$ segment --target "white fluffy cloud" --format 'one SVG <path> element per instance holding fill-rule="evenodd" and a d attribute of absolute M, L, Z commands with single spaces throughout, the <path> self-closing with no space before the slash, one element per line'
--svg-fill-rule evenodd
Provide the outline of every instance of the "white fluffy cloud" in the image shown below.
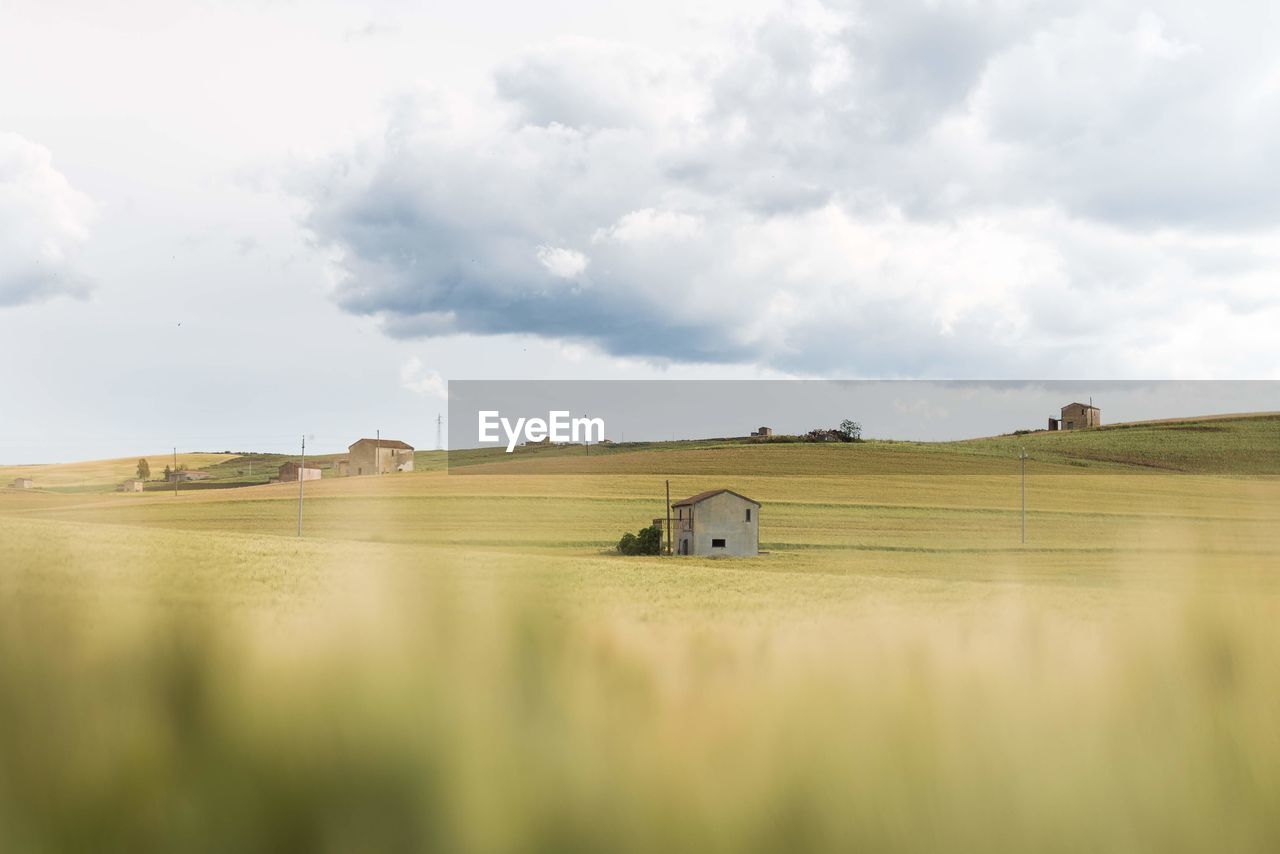
<path fill-rule="evenodd" d="M 572 279 L 579 277 L 586 269 L 590 259 L 581 252 L 566 248 L 542 245 L 537 248 L 536 257 L 549 273 L 557 278 Z"/>
<path fill-rule="evenodd" d="M 93 213 L 92 201 L 71 186 L 63 175 L 54 168 L 48 150 L 12 133 L 0 132 L 0 308 L 37 301 L 57 295 L 84 297 L 92 287 L 89 279 L 77 270 L 73 262 L 76 250 L 88 238 L 88 226 Z"/>
<path fill-rule="evenodd" d="M 1269 162 L 1280 143 L 1280 64 L 1270 47 L 1280 32 L 1278 13 L 1240 2 L 1238 16 L 1190 2 L 1163 4 L 1158 15 L 1137 3 L 872 2 L 868 0 L 779 13 L 727 51 L 677 57 L 572 40 L 542 47 L 502 65 L 493 103 L 460 107 L 447 93 L 423 92 L 402 102 L 384 138 L 314 180 L 307 226 L 341 258 L 338 300 L 351 312 L 379 316 L 392 336 L 530 333 L 654 360 L 749 363 L 805 374 L 908 376 L 1280 376 L 1270 332 L 1280 324 L 1280 293 L 1273 284 L 1280 253 L 1280 174 Z M 547 287 L 548 276 L 590 283 L 588 287 Z"/>
<path fill-rule="evenodd" d="M 443 399 L 447 399 L 447 387 L 446 382 L 437 371 L 426 371 L 420 359 L 416 357 L 412 357 L 401 366 L 400 372 L 401 384 L 403 388 L 416 394 L 426 396 L 434 396 Z"/>

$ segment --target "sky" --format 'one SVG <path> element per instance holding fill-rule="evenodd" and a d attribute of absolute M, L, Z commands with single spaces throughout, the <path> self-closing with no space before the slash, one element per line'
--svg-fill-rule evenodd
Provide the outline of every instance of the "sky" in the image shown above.
<path fill-rule="evenodd" d="M 1280 171 L 1273 167 L 1280 140 L 1280 6 L 1254 2 L 871 0 L 604 3 L 251 2 L 0 0 L 0 463 L 43 462 L 179 450 L 291 450 L 305 434 L 310 448 L 329 453 L 375 431 L 430 448 L 449 379 L 1280 379 Z"/>

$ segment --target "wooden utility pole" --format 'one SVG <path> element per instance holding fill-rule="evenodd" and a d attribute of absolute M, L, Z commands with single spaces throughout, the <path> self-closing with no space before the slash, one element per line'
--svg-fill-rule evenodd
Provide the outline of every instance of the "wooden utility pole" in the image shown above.
<path fill-rule="evenodd" d="M 671 556 L 673 552 L 672 545 L 671 519 L 670 486 L 669 479 L 666 482 L 666 523 L 667 555 Z"/>
<path fill-rule="evenodd" d="M 380 429 L 378 429 L 376 433 L 375 458 L 375 474 L 379 475 L 382 473 L 381 469 L 380 446 Z"/>
<path fill-rule="evenodd" d="M 173 494 L 175 498 L 177 497 L 178 483 L 177 465 L 176 446 L 173 449 L 173 467 L 172 471 L 173 485 L 174 489 Z"/>
<path fill-rule="evenodd" d="M 301 459 L 300 466 L 298 470 L 299 486 L 299 492 L 297 522 L 297 536 L 302 537 L 302 515 L 304 491 L 305 447 L 305 433 L 301 441 Z"/>

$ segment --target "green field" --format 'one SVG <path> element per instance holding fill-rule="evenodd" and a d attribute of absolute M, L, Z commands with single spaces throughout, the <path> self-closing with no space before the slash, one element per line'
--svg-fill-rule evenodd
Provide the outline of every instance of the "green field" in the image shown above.
<path fill-rule="evenodd" d="M 108 491 L 136 460 L 41 469 L 50 490 L 0 493 L 0 850 L 531 850 L 1273 851 L 1280 840 L 1280 419 L 1271 416 L 984 439 L 958 443 L 752 444 L 729 440 L 520 453 L 473 453 L 450 475 L 440 454 L 418 454 L 418 473 L 309 482 L 301 539 L 296 538 L 296 484 L 119 495 Z M 676 497 L 723 485 L 761 500 L 761 558 L 625 558 L 610 552 L 620 535 L 662 515 L 665 480 Z M 1020 543 L 1019 449 L 1027 448 L 1027 543 Z M 247 458 L 208 459 L 234 481 Z"/>

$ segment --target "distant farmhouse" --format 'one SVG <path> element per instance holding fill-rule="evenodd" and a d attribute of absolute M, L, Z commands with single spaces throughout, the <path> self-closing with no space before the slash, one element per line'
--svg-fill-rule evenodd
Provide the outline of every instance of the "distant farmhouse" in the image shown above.
<path fill-rule="evenodd" d="M 209 472 L 188 470 L 179 470 L 177 471 L 170 471 L 167 478 L 167 482 L 190 482 L 208 479 L 213 476 Z"/>
<path fill-rule="evenodd" d="M 772 437 L 773 433 L 772 427 L 762 426 L 750 434 L 750 438 L 761 439 Z"/>
<path fill-rule="evenodd" d="M 1061 418 L 1048 418 L 1048 430 L 1052 431 L 1077 429 L 1101 426 L 1100 409 L 1090 404 L 1074 402 L 1061 408 Z"/>
<path fill-rule="evenodd" d="M 23 489 L 30 489 L 34 487 L 34 484 L 32 478 L 19 476 L 10 483 L 10 488 Z"/>
<path fill-rule="evenodd" d="M 297 462 L 289 461 L 280 466 L 278 472 L 278 478 L 280 482 L 293 482 L 315 480 L 320 480 L 322 475 L 320 467 L 304 466 Z"/>
<path fill-rule="evenodd" d="M 414 447 L 404 442 L 392 439 L 363 438 L 349 446 L 348 474 L 366 475 L 396 472 L 412 472 L 414 468 Z"/>
<path fill-rule="evenodd" d="M 756 556 L 759 552 L 759 502 L 727 489 L 716 489 L 695 495 L 673 504 L 672 533 L 676 554 L 706 556 Z"/>
<path fill-rule="evenodd" d="M 144 481 L 135 478 L 126 480 L 117 487 L 116 491 L 121 492 L 142 492 L 144 488 Z"/>

